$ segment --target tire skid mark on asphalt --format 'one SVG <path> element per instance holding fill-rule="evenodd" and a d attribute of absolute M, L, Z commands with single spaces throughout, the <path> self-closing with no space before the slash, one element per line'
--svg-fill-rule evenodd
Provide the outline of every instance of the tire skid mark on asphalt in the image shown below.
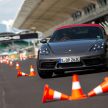
<path fill-rule="evenodd" d="M 7 108 L 7 106 L 5 98 L 6 94 L 4 89 L 2 87 L 1 91 L 2 103 L 2 108 Z"/>
<path fill-rule="evenodd" d="M 3 89 L 2 94 L 3 98 L 2 99 L 3 104 L 3 108 L 7 108 L 6 102 L 5 99 L 5 91 Z"/>

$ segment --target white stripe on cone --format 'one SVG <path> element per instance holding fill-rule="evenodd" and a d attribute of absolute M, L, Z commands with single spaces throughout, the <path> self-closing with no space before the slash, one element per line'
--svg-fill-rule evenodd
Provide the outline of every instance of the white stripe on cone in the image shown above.
<path fill-rule="evenodd" d="M 10 65 L 14 64 L 12 63 L 14 62 L 10 61 Z"/>
<path fill-rule="evenodd" d="M 54 91 L 54 95 L 53 98 L 56 99 L 60 99 L 61 97 L 61 93 L 57 91 Z"/>
<path fill-rule="evenodd" d="M 77 81 L 75 82 L 73 82 L 72 89 L 73 90 L 80 89 L 81 88 L 79 82 Z"/>
<path fill-rule="evenodd" d="M 34 72 L 34 69 L 32 68 L 31 67 L 30 71 Z"/>
<path fill-rule="evenodd" d="M 19 66 L 19 64 L 16 64 L 16 66 Z"/>
<path fill-rule="evenodd" d="M 99 86 L 95 88 L 94 91 L 97 95 L 98 94 L 103 93 L 103 91 L 101 87 L 102 86 Z"/>
<path fill-rule="evenodd" d="M 26 75 L 26 74 L 22 72 L 22 75 Z"/>

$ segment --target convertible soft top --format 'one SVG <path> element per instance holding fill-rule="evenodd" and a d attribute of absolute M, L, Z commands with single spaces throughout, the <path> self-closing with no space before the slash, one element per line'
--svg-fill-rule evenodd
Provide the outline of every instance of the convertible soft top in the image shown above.
<path fill-rule="evenodd" d="M 63 29 L 66 28 L 77 27 L 90 26 L 103 28 L 101 25 L 97 24 L 70 24 L 72 25 L 68 25 L 62 26 L 56 29 L 57 30 Z"/>

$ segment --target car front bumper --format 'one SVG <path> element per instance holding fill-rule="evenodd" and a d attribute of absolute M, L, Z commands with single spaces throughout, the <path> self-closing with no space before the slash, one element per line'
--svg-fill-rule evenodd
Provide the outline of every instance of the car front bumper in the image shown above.
<path fill-rule="evenodd" d="M 95 69 L 99 67 L 106 66 L 106 59 L 104 55 L 100 55 L 96 56 L 84 57 L 81 57 L 81 61 L 80 62 L 76 62 L 64 63 L 59 63 L 59 60 L 57 59 L 47 59 L 39 60 L 39 68 L 40 70 L 44 70 L 51 71 L 49 70 L 54 71 L 60 71 L 58 70 L 67 71 L 73 71 L 88 70 Z"/>

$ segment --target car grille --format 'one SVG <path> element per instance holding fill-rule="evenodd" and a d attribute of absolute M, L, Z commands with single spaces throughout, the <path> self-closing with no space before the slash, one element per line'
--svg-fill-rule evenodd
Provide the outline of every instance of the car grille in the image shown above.
<path fill-rule="evenodd" d="M 75 62 L 77 63 L 73 62 L 74 63 L 70 62 L 72 63 L 59 63 L 57 66 L 57 68 L 68 68 L 75 67 L 79 67 L 83 65 L 83 63 L 81 62 Z"/>
<path fill-rule="evenodd" d="M 56 62 L 43 62 L 41 63 L 40 64 L 41 69 L 42 68 L 46 68 L 50 69 L 51 68 L 55 68 Z"/>
<path fill-rule="evenodd" d="M 83 60 L 85 65 L 88 66 L 98 65 L 102 63 L 102 60 L 99 58 L 91 58 L 89 59 L 85 59 Z"/>

